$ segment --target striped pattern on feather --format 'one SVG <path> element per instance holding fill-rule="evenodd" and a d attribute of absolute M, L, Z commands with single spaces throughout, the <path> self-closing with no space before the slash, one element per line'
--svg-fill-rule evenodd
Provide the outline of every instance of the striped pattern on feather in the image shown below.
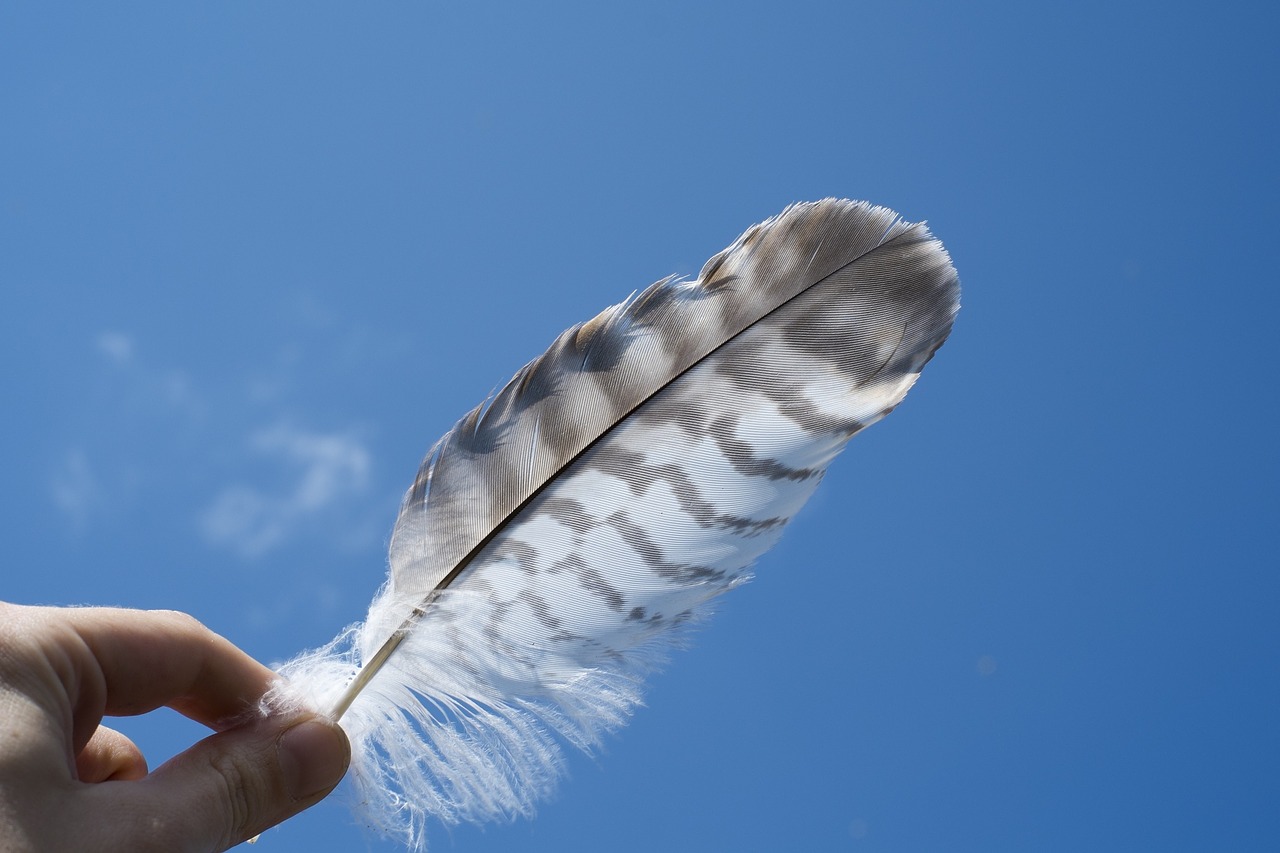
<path fill-rule="evenodd" d="M 696 282 L 665 280 L 565 333 L 493 398 L 467 415 L 432 449 L 403 505 L 392 536 L 390 580 L 372 604 L 368 620 L 328 647 L 287 665 L 284 692 L 318 707 L 337 707 L 355 746 L 355 781 L 375 826 L 422 847 L 427 816 L 447 822 L 527 814 L 554 782 L 561 760 L 557 737 L 587 749 L 632 713 L 644 677 L 716 597 L 740 583 L 816 487 L 828 465 L 853 435 L 893 410 L 950 332 L 960 289 L 947 253 L 922 224 L 903 223 L 893 211 L 857 202 L 829 200 L 794 206 L 749 231 L 707 263 Z"/>

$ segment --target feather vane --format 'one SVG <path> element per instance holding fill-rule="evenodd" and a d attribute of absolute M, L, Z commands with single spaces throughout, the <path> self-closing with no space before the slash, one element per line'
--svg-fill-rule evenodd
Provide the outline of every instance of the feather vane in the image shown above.
<path fill-rule="evenodd" d="M 906 223 L 890 210 L 860 202 L 830 200 L 794 206 L 750 230 L 708 262 L 695 282 L 667 279 L 565 332 L 493 397 L 462 418 L 431 450 L 403 502 L 391 539 L 389 579 L 373 600 L 366 622 L 284 666 L 275 702 L 300 702 L 339 715 L 353 742 L 352 777 L 372 826 L 422 849 L 428 817 L 447 823 L 527 815 L 554 784 L 562 763 L 561 741 L 588 750 L 625 722 L 641 698 L 642 682 L 720 595 L 748 579 L 752 563 L 772 546 L 851 437 L 895 408 L 949 332 L 958 307 L 959 283 L 946 251 L 922 224 Z"/>

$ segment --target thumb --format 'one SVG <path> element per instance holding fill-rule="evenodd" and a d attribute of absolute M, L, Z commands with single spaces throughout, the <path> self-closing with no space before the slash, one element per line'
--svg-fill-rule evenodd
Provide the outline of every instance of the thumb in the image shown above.
<path fill-rule="evenodd" d="M 168 846 L 154 849 L 222 851 L 256 835 L 320 801 L 337 785 L 350 763 L 350 747 L 345 734 L 337 724 L 320 715 L 307 715 L 287 717 L 269 717 L 206 738 L 135 784 L 150 788 L 150 828 L 165 836 Z"/>

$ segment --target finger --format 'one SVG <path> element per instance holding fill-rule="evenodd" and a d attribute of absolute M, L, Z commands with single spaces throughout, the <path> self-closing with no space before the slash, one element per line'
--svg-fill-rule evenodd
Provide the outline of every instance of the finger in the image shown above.
<path fill-rule="evenodd" d="M 250 838 L 319 801 L 335 787 L 347 768 L 351 752 L 345 735 L 337 725 L 323 717 L 304 715 L 287 718 L 270 717 L 210 736 L 139 781 L 121 785 L 92 786 L 84 792 L 97 801 L 97 812 L 107 819 L 128 815 L 127 824 L 142 834 L 135 849 L 224 850 Z"/>
<path fill-rule="evenodd" d="M 84 748 L 76 757 L 77 776 L 81 782 L 94 783 L 106 781 L 121 781 L 141 779 L 147 775 L 148 770 L 146 760 L 136 745 L 127 737 L 119 732 L 101 725 L 94 733 Z"/>
<path fill-rule="evenodd" d="M 76 699 L 77 745 L 89 732 L 79 731 L 90 719 L 95 727 L 101 715 L 130 715 L 144 713 L 166 705 L 214 729 L 226 728 L 244 715 L 268 689 L 274 678 L 270 670 L 188 615 L 167 611 L 137 611 L 102 608 L 88 608 L 59 612 L 55 627 L 68 626 L 79 641 L 78 648 L 71 644 L 78 682 L 68 693 Z"/>

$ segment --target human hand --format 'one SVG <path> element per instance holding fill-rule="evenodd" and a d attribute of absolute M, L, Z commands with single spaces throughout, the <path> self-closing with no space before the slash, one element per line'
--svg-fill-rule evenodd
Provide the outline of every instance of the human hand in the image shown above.
<path fill-rule="evenodd" d="M 334 788 L 346 770 L 351 753 L 339 726 L 315 714 L 250 715 L 275 678 L 271 671 L 190 617 L 174 612 L 23 607 L 0 602 L 0 852 L 19 853 L 58 851 L 224 851 L 318 802 Z M 103 717 L 141 714 L 165 705 L 217 731 L 149 773 L 143 755 L 127 737 L 100 724 Z"/>

